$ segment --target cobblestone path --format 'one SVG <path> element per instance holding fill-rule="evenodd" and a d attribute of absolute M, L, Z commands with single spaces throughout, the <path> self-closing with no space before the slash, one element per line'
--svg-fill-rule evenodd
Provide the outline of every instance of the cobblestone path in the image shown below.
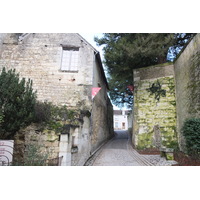
<path fill-rule="evenodd" d="M 115 133 L 115 137 L 112 139 L 107 143 L 98 151 L 95 154 L 86 165 L 95 166 L 153 166 L 157 165 L 162 166 L 169 166 L 177 163 L 174 161 L 166 161 L 166 159 L 161 157 L 158 155 L 140 155 L 137 151 L 132 148 L 127 131 L 116 131 Z"/>

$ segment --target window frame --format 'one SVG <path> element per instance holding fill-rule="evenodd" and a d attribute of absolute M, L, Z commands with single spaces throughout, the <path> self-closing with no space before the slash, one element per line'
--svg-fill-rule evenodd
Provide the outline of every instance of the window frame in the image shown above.
<path fill-rule="evenodd" d="M 78 69 L 80 62 L 80 50 L 79 52 L 80 47 L 63 46 L 62 46 L 62 54 L 61 58 L 60 71 L 63 72 L 78 73 L 79 70 Z M 63 52 L 65 51 L 69 51 L 70 53 L 70 59 L 68 69 L 61 69 L 64 67 L 63 64 Z M 77 67 L 76 65 L 77 69 L 71 69 L 70 70 L 71 66 L 72 53 L 74 51 L 78 53 Z"/>

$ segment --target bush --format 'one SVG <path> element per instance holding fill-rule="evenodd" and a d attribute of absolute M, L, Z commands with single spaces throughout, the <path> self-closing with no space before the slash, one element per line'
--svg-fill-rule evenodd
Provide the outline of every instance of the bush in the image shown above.
<path fill-rule="evenodd" d="M 30 144 L 26 147 L 24 164 L 26 166 L 44 166 L 48 163 L 46 163 L 49 156 L 49 153 L 48 152 L 42 153 L 41 150 L 42 146 Z"/>
<path fill-rule="evenodd" d="M 197 119 L 190 119 L 186 120 L 183 126 L 182 131 L 185 138 L 186 143 L 186 147 L 188 155 L 195 156 L 195 157 L 200 155 L 200 120 L 199 118 Z"/>
<path fill-rule="evenodd" d="M 32 122 L 34 115 L 34 108 L 36 100 L 36 95 L 33 91 L 32 86 L 32 81 L 29 79 L 26 83 L 25 78 L 20 79 L 18 74 L 15 73 L 15 70 L 9 70 L 7 73 L 4 67 L 0 75 L 0 138 L 4 139 L 8 138 L 12 138 L 17 131 L 22 127 L 22 128 L 28 125 Z"/>
<path fill-rule="evenodd" d="M 34 122 L 37 123 L 43 124 L 45 126 L 58 132 L 60 132 L 63 127 L 63 123 L 61 122 L 65 122 L 67 121 L 69 123 L 74 124 L 79 115 L 77 110 L 68 110 L 66 106 L 56 106 L 49 102 L 37 102 L 35 105 L 35 113 Z"/>
<path fill-rule="evenodd" d="M 52 105 L 50 103 L 46 102 L 42 103 L 44 102 L 36 102 L 35 107 L 35 111 L 34 122 L 38 123 L 42 123 L 44 122 L 46 123 L 50 121 L 52 117 L 51 114 Z"/>
<path fill-rule="evenodd" d="M 31 144 L 27 145 L 25 150 L 24 157 L 24 162 L 18 162 L 16 161 L 11 164 L 14 166 L 46 166 L 47 164 L 48 158 L 50 154 L 51 153 L 47 151 L 43 152 L 42 151 L 43 146 L 38 145 L 34 144 Z"/>

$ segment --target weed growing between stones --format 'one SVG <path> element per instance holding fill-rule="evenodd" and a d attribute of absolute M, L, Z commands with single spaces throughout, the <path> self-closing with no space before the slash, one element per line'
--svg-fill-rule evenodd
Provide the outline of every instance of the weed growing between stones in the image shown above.
<path fill-rule="evenodd" d="M 23 164 L 22 162 L 14 162 L 13 165 L 16 166 L 46 166 L 47 164 L 47 160 L 49 156 L 49 152 L 42 152 L 42 146 L 40 146 L 35 144 L 31 144 L 27 146 L 26 147 L 24 156 L 24 160 Z"/>

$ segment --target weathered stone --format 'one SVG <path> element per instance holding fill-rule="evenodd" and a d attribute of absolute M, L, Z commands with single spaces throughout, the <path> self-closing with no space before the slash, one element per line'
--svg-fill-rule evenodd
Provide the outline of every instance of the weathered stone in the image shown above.
<path fill-rule="evenodd" d="M 176 145 L 177 141 L 175 129 L 176 125 L 176 109 L 175 104 L 170 102 L 175 102 L 174 78 L 173 65 L 171 64 L 163 64 L 165 65 L 160 65 L 134 70 L 134 74 L 137 74 L 138 78 L 140 75 L 140 79 L 136 79 L 138 80 L 133 83 L 137 86 L 134 92 L 134 113 L 133 140 L 133 144 L 139 149 L 151 148 L 163 146 L 171 147 Z M 165 96 L 160 95 L 159 100 L 154 99 L 156 94 L 150 94 L 149 88 L 154 85 L 152 84 L 160 82 L 161 87 L 160 91 L 165 91 Z"/>
<path fill-rule="evenodd" d="M 179 142 L 179 146 L 181 150 L 186 152 L 185 141 L 183 136 L 181 132 L 181 129 L 183 126 L 184 121 L 188 118 L 200 118 L 200 86 L 199 88 L 200 82 L 200 34 L 196 34 L 195 36 L 190 42 L 174 63 L 175 68 L 176 84 L 176 90 L 177 112 L 177 127 Z"/>
<path fill-rule="evenodd" d="M 48 134 L 47 137 L 47 141 L 52 142 L 57 141 L 59 138 L 59 136 L 54 133 L 55 134 L 50 133 L 52 134 Z"/>
<path fill-rule="evenodd" d="M 69 159 L 65 157 L 65 162 L 69 164 L 71 159 L 73 160 L 72 164 L 83 165 L 92 151 L 99 147 L 99 145 L 113 135 L 113 127 L 108 124 L 113 124 L 113 114 L 112 105 L 107 94 L 109 88 L 103 69 L 99 52 L 98 52 L 83 38 L 79 34 L 71 33 L 29 33 L 21 35 L 13 34 L 0 34 L 0 70 L 5 66 L 7 70 L 10 69 L 15 68 L 17 73 L 20 72 L 20 77 L 29 78 L 33 81 L 33 89 L 37 91 L 37 96 L 38 100 L 44 102 L 44 101 L 51 102 L 55 105 L 61 106 L 65 106 L 69 109 L 82 111 L 83 116 L 78 117 L 75 119 L 71 120 L 69 129 L 62 132 L 63 134 L 69 134 L 69 142 L 66 153 L 69 157 Z M 43 131 L 38 131 L 37 134 L 46 136 L 37 138 L 36 133 L 36 128 L 30 128 L 25 131 L 28 134 L 24 142 L 30 141 L 34 142 L 39 139 L 41 143 L 47 143 L 45 146 L 51 145 L 47 142 L 52 142 L 51 146 L 56 146 L 55 142 L 59 141 L 59 133 L 53 132 L 47 128 Z M 77 70 L 72 71 L 70 67 L 67 71 L 61 69 L 65 48 L 74 48 L 78 49 L 78 65 Z M 79 151 L 73 156 L 71 156 L 71 139 L 73 139 L 78 145 Z M 100 92 L 92 99 L 91 91 L 93 87 L 101 87 Z M 72 138 L 71 137 L 74 131 L 73 128 L 78 128 L 77 134 Z M 83 131 L 86 137 L 82 137 Z"/>

